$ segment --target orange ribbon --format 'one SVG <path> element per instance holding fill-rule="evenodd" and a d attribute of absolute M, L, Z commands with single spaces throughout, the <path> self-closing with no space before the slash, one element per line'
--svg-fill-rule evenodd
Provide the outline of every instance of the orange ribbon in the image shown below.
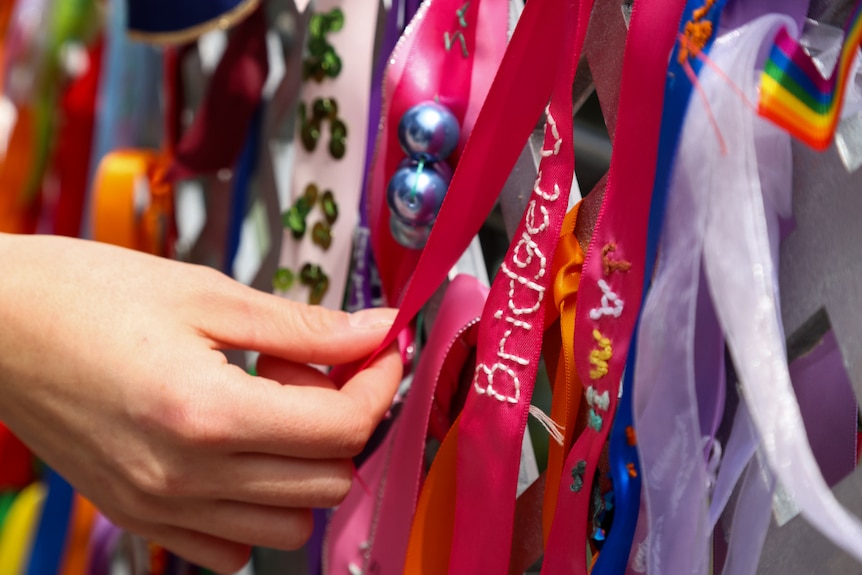
<path fill-rule="evenodd" d="M 580 206 L 580 201 L 567 214 L 562 225 L 560 241 L 555 252 L 552 270 L 554 280 L 553 289 L 555 307 L 559 314 L 562 346 L 559 353 L 552 390 L 551 418 L 564 427 L 562 445 L 551 439 L 549 445 L 547 475 L 543 509 L 543 531 L 546 543 L 553 520 L 560 482 L 566 457 L 574 441 L 579 409 L 583 388 L 574 365 L 574 335 L 577 295 L 584 258 L 584 254 L 574 231 Z M 552 311 L 548 309 L 548 315 L 553 317 Z"/>
<path fill-rule="evenodd" d="M 457 478 L 457 452 L 459 417 L 450 429 L 439 449 L 421 491 L 411 530 L 404 570 L 403 572 L 418 575 L 444 575 L 448 573 L 454 527 Z"/>
<path fill-rule="evenodd" d="M 60 570 L 60 575 L 86 575 L 88 571 L 88 561 L 89 543 L 96 517 L 96 507 L 76 492 L 72 510 L 70 523 L 65 545 L 65 550 Z"/>
<path fill-rule="evenodd" d="M 173 201 L 172 186 L 164 180 L 164 175 L 170 159 L 156 151 L 132 149 L 112 152 L 102 158 L 96 175 L 92 203 L 92 233 L 95 240 L 166 257 L 170 255 L 176 234 L 173 217 Z"/>

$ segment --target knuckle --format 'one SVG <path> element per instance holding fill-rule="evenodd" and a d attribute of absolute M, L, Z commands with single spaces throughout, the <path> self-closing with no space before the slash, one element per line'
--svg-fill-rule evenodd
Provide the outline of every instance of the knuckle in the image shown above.
<path fill-rule="evenodd" d="M 283 317 L 285 322 L 289 323 L 291 329 L 306 336 L 319 338 L 330 334 L 332 330 L 333 316 L 343 312 L 334 312 L 320 306 L 314 306 L 299 304 L 294 304 L 289 307 L 284 308 L 285 310 Z"/>
<path fill-rule="evenodd" d="M 182 466 L 163 460 L 161 461 L 153 461 L 148 464 L 142 463 L 136 465 L 127 472 L 129 481 L 134 489 L 130 498 L 130 507 L 141 513 L 148 513 L 153 510 L 152 497 L 163 498 L 180 496 L 186 493 L 190 485 L 189 475 Z"/>
<path fill-rule="evenodd" d="M 353 481 L 353 464 L 348 460 L 341 460 L 332 462 L 331 468 L 328 472 L 321 490 L 320 502 L 316 505 L 323 507 L 334 507 L 342 503 L 349 493 L 351 489 Z"/>
<path fill-rule="evenodd" d="M 211 409 L 199 409 L 188 413 L 180 422 L 176 430 L 177 437 L 181 444 L 192 449 L 209 449 L 222 446 L 230 440 L 228 427 Z"/>

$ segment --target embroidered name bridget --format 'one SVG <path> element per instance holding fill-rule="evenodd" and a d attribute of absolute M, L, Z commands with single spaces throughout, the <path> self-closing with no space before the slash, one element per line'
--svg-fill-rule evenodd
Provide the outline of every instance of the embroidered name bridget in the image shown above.
<path fill-rule="evenodd" d="M 530 331 L 542 304 L 548 281 L 546 277 L 548 260 L 539 245 L 547 245 L 556 239 L 549 237 L 550 221 L 549 210 L 561 195 L 559 187 L 555 183 L 553 192 L 547 193 L 541 189 L 543 171 L 539 170 L 525 216 L 521 235 L 509 251 L 499 271 L 508 278 L 509 287 L 505 305 L 500 305 L 493 315 L 494 321 L 490 328 L 490 333 L 499 334 L 496 360 L 491 366 L 483 362 L 478 364 L 474 373 L 473 386 L 478 394 L 494 398 L 502 402 L 517 404 L 520 399 L 520 375 L 530 364 L 531 360 L 520 355 L 530 350 L 520 349 L 507 345 L 512 335 L 516 334 L 512 341 L 523 341 L 516 330 Z M 550 157 L 559 153 L 560 146 L 556 143 L 559 135 L 549 113 L 546 135 L 550 124 L 552 146 L 544 148 Z"/>

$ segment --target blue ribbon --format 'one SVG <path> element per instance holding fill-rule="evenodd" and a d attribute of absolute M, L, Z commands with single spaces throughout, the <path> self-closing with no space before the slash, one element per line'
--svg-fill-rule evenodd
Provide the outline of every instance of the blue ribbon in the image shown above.
<path fill-rule="evenodd" d="M 48 469 L 46 478 L 48 489 L 36 536 L 33 545 L 26 575 L 55 575 L 60 572 L 61 563 L 65 547 L 74 498 L 74 489 L 58 474 L 52 470 Z"/>
<path fill-rule="evenodd" d="M 181 31 L 216 20 L 239 6 L 245 0 L 128 0 L 128 25 L 129 29 L 145 33 L 171 33 Z"/>
<path fill-rule="evenodd" d="M 235 168 L 230 211 L 230 218 L 228 230 L 225 263 L 225 272 L 233 277 L 235 259 L 238 252 L 243 222 L 248 209 L 249 187 L 257 162 L 260 144 L 262 120 L 262 105 L 258 105 L 253 115 L 245 143 Z"/>

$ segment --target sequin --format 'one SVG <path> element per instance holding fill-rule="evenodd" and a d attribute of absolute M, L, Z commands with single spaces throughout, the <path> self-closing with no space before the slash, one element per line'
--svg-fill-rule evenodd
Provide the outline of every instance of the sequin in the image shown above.
<path fill-rule="evenodd" d="M 284 292 L 289 290 L 292 286 L 294 281 L 294 273 L 290 270 L 286 268 L 279 268 L 275 273 L 273 279 L 273 287 L 276 291 L 280 291 Z"/>
<path fill-rule="evenodd" d="M 303 76 L 305 80 L 312 79 L 319 83 L 328 78 L 335 78 L 340 74 L 342 67 L 342 62 L 333 45 L 329 42 L 327 35 L 341 30 L 345 22 L 344 14 L 340 8 L 334 8 L 328 12 L 313 14 L 310 19 L 308 27 L 309 40 L 307 46 L 307 54 L 303 62 Z"/>

